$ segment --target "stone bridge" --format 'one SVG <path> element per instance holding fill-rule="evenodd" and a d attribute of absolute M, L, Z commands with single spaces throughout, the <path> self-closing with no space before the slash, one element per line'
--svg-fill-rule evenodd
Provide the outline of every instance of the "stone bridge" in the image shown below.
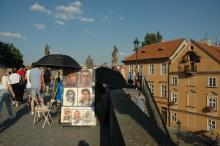
<path fill-rule="evenodd" d="M 142 146 L 165 145 L 170 146 L 175 145 L 174 141 L 171 138 L 168 131 L 163 127 L 156 117 L 152 110 L 148 110 L 149 114 L 147 115 L 139 109 L 136 105 L 127 94 L 129 93 L 133 96 L 135 96 L 136 91 L 131 89 L 127 90 L 117 89 L 111 89 L 110 92 L 111 99 L 105 98 L 101 101 L 108 107 L 107 112 L 107 118 L 105 118 L 105 122 L 98 122 L 97 126 L 93 127 L 63 127 L 59 124 L 60 114 L 58 113 L 52 116 L 54 120 L 51 126 L 47 125 L 44 129 L 42 127 L 43 121 L 41 121 L 36 125 L 32 125 L 33 121 L 33 117 L 29 114 L 29 110 L 25 104 L 18 107 L 13 107 L 17 114 L 17 117 L 11 120 L 8 119 L 8 114 L 5 108 L 1 119 L 3 123 L 0 127 L 0 146 L 69 146 L 124 146 L 122 145 L 131 146 Z M 110 105 L 106 104 L 110 101 Z"/>

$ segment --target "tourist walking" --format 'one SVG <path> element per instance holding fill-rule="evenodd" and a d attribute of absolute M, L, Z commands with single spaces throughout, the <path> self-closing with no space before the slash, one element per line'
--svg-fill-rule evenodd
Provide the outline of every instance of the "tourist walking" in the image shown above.
<path fill-rule="evenodd" d="M 9 118 L 11 119 L 15 117 L 17 115 L 13 114 L 12 105 L 12 98 L 15 98 L 15 95 L 11 86 L 9 83 L 9 79 L 7 75 L 6 74 L 7 70 L 5 66 L 0 66 L 0 120 L 2 119 L 1 116 L 1 115 L 3 108 L 3 102 L 5 102 L 8 112 L 10 116 Z M 2 124 L 1 122 L 3 121 L 0 121 L 0 124 Z"/>
<path fill-rule="evenodd" d="M 18 91 L 19 95 L 18 93 L 18 99 L 20 103 L 23 103 L 23 99 L 24 91 L 26 85 L 26 81 L 25 76 L 26 72 L 24 68 L 26 67 L 23 65 L 18 69 L 17 73 L 20 77 L 20 80 L 18 85 L 19 93 Z"/>
<path fill-rule="evenodd" d="M 15 94 L 15 99 L 14 97 L 13 105 L 18 106 L 19 103 L 17 102 L 19 101 L 18 98 L 20 94 L 19 91 L 19 85 L 20 79 L 20 75 L 15 72 L 17 72 L 16 68 L 13 68 L 12 71 L 12 73 L 9 77 L 9 81 Z"/>
<path fill-rule="evenodd" d="M 27 101 L 30 109 L 31 105 L 31 88 L 30 75 L 31 65 L 30 67 L 28 67 L 25 75 L 25 79 L 27 82 L 26 87 L 27 91 L 26 89 L 27 93 Z"/>

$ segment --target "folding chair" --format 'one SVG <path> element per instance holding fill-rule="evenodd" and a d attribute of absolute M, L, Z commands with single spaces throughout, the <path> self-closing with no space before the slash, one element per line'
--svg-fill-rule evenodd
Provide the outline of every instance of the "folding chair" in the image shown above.
<path fill-rule="evenodd" d="M 44 122 L 43 126 L 41 127 L 44 128 L 46 123 L 47 122 L 50 126 L 51 124 L 51 123 L 53 120 L 51 115 L 50 115 L 52 103 L 50 106 L 41 105 L 36 98 L 34 99 L 37 105 L 35 107 L 34 120 L 33 125 L 34 125 L 38 122 L 39 122 L 40 119 L 43 118 L 45 119 Z M 42 113 L 42 117 L 41 116 Z"/>

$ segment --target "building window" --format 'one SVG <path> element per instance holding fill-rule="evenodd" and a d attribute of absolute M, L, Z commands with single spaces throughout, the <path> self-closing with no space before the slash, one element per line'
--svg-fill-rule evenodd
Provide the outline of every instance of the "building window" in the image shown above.
<path fill-rule="evenodd" d="M 177 85 L 178 83 L 178 77 L 177 76 L 173 76 L 172 79 L 172 83 L 173 85 Z"/>
<path fill-rule="evenodd" d="M 177 118 L 176 113 L 172 113 L 172 117 L 171 117 L 173 122 L 176 122 L 177 120 Z"/>
<path fill-rule="evenodd" d="M 139 64 L 138 66 L 138 70 L 139 74 L 141 74 L 143 70 L 143 64 Z"/>
<path fill-rule="evenodd" d="M 153 75 L 155 71 L 154 68 L 154 64 L 150 64 L 149 67 L 149 74 L 152 75 Z"/>
<path fill-rule="evenodd" d="M 216 129 L 216 121 L 209 119 L 208 118 L 208 122 L 207 129 L 209 131 L 211 131 Z"/>
<path fill-rule="evenodd" d="M 171 93 L 171 101 L 175 103 L 176 105 L 177 103 L 178 100 L 176 99 L 178 98 L 176 93 Z"/>
<path fill-rule="evenodd" d="M 154 84 L 150 83 L 149 86 L 152 96 L 154 96 Z"/>
<path fill-rule="evenodd" d="M 134 74 L 134 65 L 130 65 L 129 73 L 130 72 L 132 74 Z"/>
<path fill-rule="evenodd" d="M 217 79 L 215 78 L 209 77 L 208 80 L 208 87 L 217 87 Z"/>
<path fill-rule="evenodd" d="M 168 72 L 168 65 L 166 64 L 161 64 L 161 75 L 166 75 Z"/>
<path fill-rule="evenodd" d="M 215 96 L 209 96 L 208 98 L 208 102 L 207 102 L 209 107 L 211 107 L 215 110 L 217 110 L 217 97 Z"/>
<path fill-rule="evenodd" d="M 167 97 L 167 86 L 165 85 L 161 85 L 161 97 Z"/>

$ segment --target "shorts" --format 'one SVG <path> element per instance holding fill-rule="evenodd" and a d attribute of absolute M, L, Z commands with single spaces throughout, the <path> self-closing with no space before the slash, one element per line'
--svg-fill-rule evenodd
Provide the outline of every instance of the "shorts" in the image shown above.
<path fill-rule="evenodd" d="M 32 95 L 31 92 L 31 88 L 26 88 L 27 95 Z"/>
<path fill-rule="evenodd" d="M 31 96 L 35 98 L 39 97 L 40 95 L 41 97 L 40 90 L 41 89 L 36 88 L 31 88 Z"/>

